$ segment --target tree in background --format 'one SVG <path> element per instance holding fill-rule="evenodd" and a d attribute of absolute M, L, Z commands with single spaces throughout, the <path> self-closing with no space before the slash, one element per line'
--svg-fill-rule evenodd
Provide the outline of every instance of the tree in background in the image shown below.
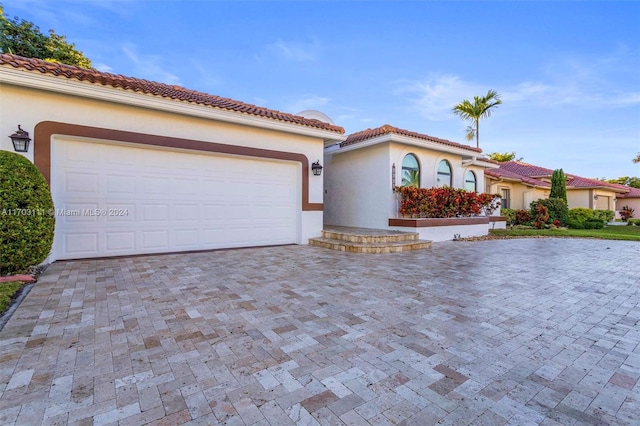
<path fill-rule="evenodd" d="M 466 139 L 470 141 L 475 138 L 477 147 L 479 148 L 479 120 L 490 117 L 492 110 L 502 103 L 500 96 L 495 90 L 489 90 L 485 96 L 475 96 L 474 101 L 464 100 L 453 107 L 452 112 L 463 120 L 472 122 L 472 125 L 467 127 Z"/>
<path fill-rule="evenodd" d="M 629 186 L 640 189 L 640 178 L 638 177 L 629 177 L 626 176 L 615 179 L 601 179 L 609 183 L 619 184 Z"/>
<path fill-rule="evenodd" d="M 494 161 L 501 162 L 507 162 L 515 160 L 516 161 L 522 161 L 523 157 L 516 159 L 516 154 L 515 152 L 507 153 L 508 152 L 503 153 L 493 152 L 488 155 L 488 158 Z"/>
<path fill-rule="evenodd" d="M 49 36 L 43 34 L 37 26 L 31 22 L 14 17 L 12 21 L 5 17 L 2 5 L 0 5 L 0 51 L 30 58 L 36 58 L 48 61 L 78 66 L 84 68 L 91 68 L 91 61 L 75 48 L 75 44 L 67 42 L 65 36 L 56 34 L 53 30 L 49 30 Z"/>
<path fill-rule="evenodd" d="M 636 157 L 632 160 L 635 163 L 640 163 L 640 153 L 638 153 Z"/>
<path fill-rule="evenodd" d="M 404 170 L 404 173 L 402 177 L 402 186 L 410 186 L 419 187 L 419 171 L 417 170 Z"/>
<path fill-rule="evenodd" d="M 553 171 L 551 179 L 551 188 L 549 198 L 558 198 L 563 199 L 567 203 L 566 182 L 566 178 L 562 169 L 557 169 Z"/>

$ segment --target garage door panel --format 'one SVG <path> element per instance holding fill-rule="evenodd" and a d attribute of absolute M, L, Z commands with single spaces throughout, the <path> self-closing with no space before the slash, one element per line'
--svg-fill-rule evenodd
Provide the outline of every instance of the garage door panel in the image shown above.
<path fill-rule="evenodd" d="M 63 236 L 63 243 L 66 252 L 72 255 L 76 255 L 84 257 L 90 257 L 95 256 L 99 253 L 98 247 L 99 237 L 98 232 L 79 232 L 75 233 L 68 233 Z"/>
<path fill-rule="evenodd" d="M 175 235 L 176 239 L 175 244 L 179 247 L 192 247 L 196 248 L 200 245 L 198 229 L 179 229 L 175 231 Z"/>
<path fill-rule="evenodd" d="M 142 231 L 142 248 L 147 249 L 169 249 L 169 230 L 151 230 L 147 231 Z"/>
<path fill-rule="evenodd" d="M 117 203 L 105 203 L 103 211 L 106 211 L 105 221 L 112 223 L 135 223 L 136 219 L 136 204 L 132 203 L 127 204 Z"/>
<path fill-rule="evenodd" d="M 67 172 L 64 177 L 65 185 L 65 189 L 67 193 L 72 193 L 93 194 L 98 192 L 98 185 L 99 177 L 97 173 L 79 172 L 75 173 Z"/>
<path fill-rule="evenodd" d="M 135 231 L 129 231 L 125 232 L 105 232 L 106 248 L 106 252 L 109 253 L 134 250 L 135 248 Z"/>
<path fill-rule="evenodd" d="M 143 214 L 142 220 L 145 222 L 159 222 L 157 221 L 168 222 L 169 220 L 169 204 L 143 204 L 142 208 Z"/>
<path fill-rule="evenodd" d="M 136 179 L 135 175 L 118 175 L 108 174 L 105 176 L 106 184 L 106 191 L 108 195 L 131 195 L 135 194 L 136 190 Z"/>
<path fill-rule="evenodd" d="M 56 224 L 55 251 L 58 259 L 248 246 L 295 243 L 297 238 L 299 202 L 298 172 L 299 164 L 160 150 L 128 146 L 60 139 L 55 141 L 52 188 L 57 209 L 85 212 L 74 216 L 59 216 Z M 92 211 L 101 211 L 98 215 L 85 214 Z"/>

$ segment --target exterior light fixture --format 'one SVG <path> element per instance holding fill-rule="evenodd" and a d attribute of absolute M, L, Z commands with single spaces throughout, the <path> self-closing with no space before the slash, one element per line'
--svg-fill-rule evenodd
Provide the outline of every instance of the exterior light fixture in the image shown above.
<path fill-rule="evenodd" d="M 396 189 L 396 166 L 394 162 L 392 165 L 392 169 L 391 173 L 392 173 L 391 177 L 392 183 L 392 189 L 395 193 Z"/>
<path fill-rule="evenodd" d="M 18 125 L 18 130 L 13 134 L 10 137 L 12 141 L 14 148 L 15 152 L 28 152 L 29 144 L 30 140 L 29 133 L 21 129 L 20 125 Z"/>
<path fill-rule="evenodd" d="M 598 199 L 598 195 L 594 195 L 594 200 L 597 200 Z"/>
<path fill-rule="evenodd" d="M 320 165 L 319 160 L 315 162 L 313 162 L 311 168 L 314 176 L 320 176 L 322 172 L 323 166 Z"/>

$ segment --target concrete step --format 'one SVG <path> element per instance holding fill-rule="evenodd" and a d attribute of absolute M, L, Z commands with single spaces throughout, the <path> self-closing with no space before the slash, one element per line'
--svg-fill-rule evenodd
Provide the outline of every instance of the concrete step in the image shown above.
<path fill-rule="evenodd" d="M 391 230 L 383 230 L 364 228 L 336 227 L 325 227 L 322 231 L 322 238 L 326 239 L 337 240 L 355 243 L 389 243 L 419 241 L 419 233 L 415 232 L 406 232 Z"/>
<path fill-rule="evenodd" d="M 309 239 L 309 245 L 341 251 L 359 253 L 392 253 L 413 250 L 425 249 L 431 247 L 431 241 L 421 240 L 412 240 L 384 242 L 353 242 L 340 239 L 324 238 L 313 238 Z"/>

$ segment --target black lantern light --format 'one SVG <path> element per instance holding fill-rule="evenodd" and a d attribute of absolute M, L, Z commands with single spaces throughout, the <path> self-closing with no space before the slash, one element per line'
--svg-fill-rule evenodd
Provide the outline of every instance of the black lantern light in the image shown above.
<path fill-rule="evenodd" d="M 18 125 L 18 130 L 13 134 L 10 137 L 12 141 L 14 148 L 15 152 L 28 152 L 29 144 L 30 140 L 29 133 L 21 129 L 20 125 Z"/>
<path fill-rule="evenodd" d="M 314 176 L 320 176 L 322 172 L 323 166 L 320 165 L 319 160 L 315 162 L 313 162 L 311 168 Z"/>

